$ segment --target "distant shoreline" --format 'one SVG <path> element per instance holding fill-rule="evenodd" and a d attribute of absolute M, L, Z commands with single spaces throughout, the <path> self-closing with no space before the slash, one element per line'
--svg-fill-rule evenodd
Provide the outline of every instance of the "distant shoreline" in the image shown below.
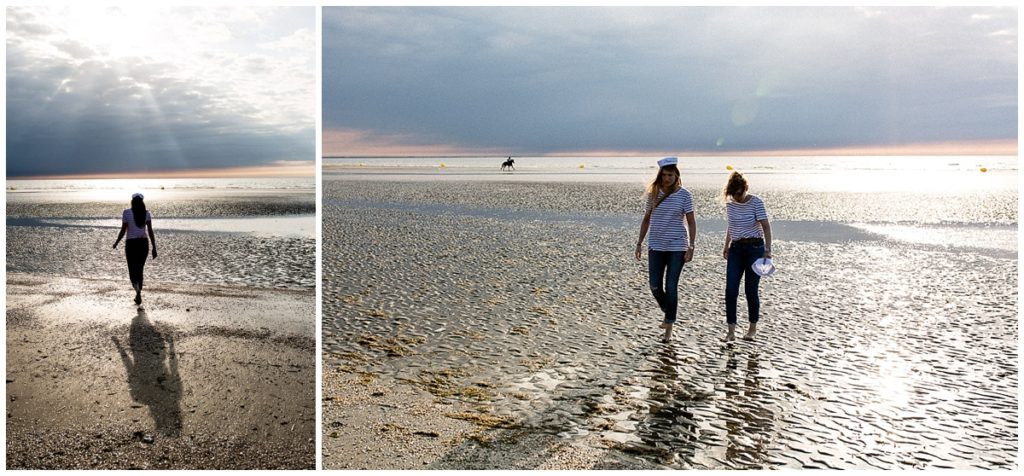
<path fill-rule="evenodd" d="M 507 154 L 503 155 L 489 154 L 404 155 L 372 154 L 321 155 L 321 159 L 355 159 L 360 158 L 405 159 L 470 158 L 606 158 L 650 158 L 676 155 L 682 158 L 695 157 L 842 157 L 858 156 L 879 157 L 899 157 L 904 156 L 927 157 L 974 156 L 980 157 L 1003 156 L 1016 156 L 1018 150 L 1000 147 L 958 148 L 960 147 L 947 148 L 910 148 L 883 150 L 873 148 L 853 149 L 839 151 L 830 149 L 818 150 L 750 151 L 674 151 L 639 153 L 618 153 L 596 154 L 585 153 L 573 154 Z"/>

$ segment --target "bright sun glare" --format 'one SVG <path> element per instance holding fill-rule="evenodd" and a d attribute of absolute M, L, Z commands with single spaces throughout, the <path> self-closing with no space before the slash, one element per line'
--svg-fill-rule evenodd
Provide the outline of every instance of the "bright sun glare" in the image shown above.
<path fill-rule="evenodd" d="M 158 46 L 151 34 L 158 11 L 153 7 L 125 6 L 101 8 L 84 5 L 68 7 L 63 16 L 65 23 L 64 27 L 71 37 L 94 49 L 105 56 L 116 57 L 153 54 Z"/>

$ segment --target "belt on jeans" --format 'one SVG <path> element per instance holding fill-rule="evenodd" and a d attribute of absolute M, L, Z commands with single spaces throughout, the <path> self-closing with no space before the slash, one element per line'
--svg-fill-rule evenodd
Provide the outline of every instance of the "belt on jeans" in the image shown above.
<path fill-rule="evenodd" d="M 745 238 L 731 241 L 733 245 L 763 245 L 764 243 L 763 238 L 755 237 Z"/>

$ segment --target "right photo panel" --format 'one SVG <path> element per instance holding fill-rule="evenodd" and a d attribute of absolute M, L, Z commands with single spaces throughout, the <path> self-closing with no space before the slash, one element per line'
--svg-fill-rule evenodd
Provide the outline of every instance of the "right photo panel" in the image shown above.
<path fill-rule="evenodd" d="M 322 100 L 322 464 L 327 469 L 1016 469 L 1018 450 L 1018 10 L 992 7 L 675 7 L 669 8 L 323 7 Z"/>

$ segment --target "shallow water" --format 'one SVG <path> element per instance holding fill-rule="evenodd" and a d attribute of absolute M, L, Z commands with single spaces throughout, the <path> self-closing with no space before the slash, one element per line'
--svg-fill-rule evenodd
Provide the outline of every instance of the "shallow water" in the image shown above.
<path fill-rule="evenodd" d="M 264 288 L 313 288 L 316 282 L 315 193 L 297 185 L 286 189 L 259 188 L 252 190 L 236 187 L 232 180 L 219 180 L 213 194 L 209 188 L 189 189 L 184 185 L 160 199 L 158 194 L 147 193 L 147 205 L 152 214 L 159 258 L 147 260 L 145 275 L 147 284 L 162 281 L 253 286 Z M 90 181 L 61 181 L 40 185 L 33 181 L 7 181 L 40 188 L 32 192 L 8 193 L 7 210 L 7 271 L 123 280 L 129 291 L 123 244 L 115 251 L 111 247 L 119 230 L 121 211 L 128 206 L 124 200 L 80 199 L 80 193 L 109 193 L 108 189 L 95 187 Z M 288 181 L 298 185 L 313 181 Z"/>
<path fill-rule="evenodd" d="M 195 218 L 167 218 L 157 220 L 154 229 L 158 223 L 160 231 L 189 231 L 246 234 L 269 237 L 315 238 L 315 215 L 299 215 L 289 216 L 276 215 L 270 216 Z M 90 219 L 33 219 L 8 219 L 8 225 L 19 226 L 101 228 L 119 230 L 121 225 L 120 218 Z"/>
<path fill-rule="evenodd" d="M 644 205 L 644 185 L 632 183 L 541 183 L 498 181 L 478 182 L 395 182 L 342 180 L 346 175 L 325 178 L 325 189 L 337 190 L 341 195 L 324 194 L 324 200 L 347 200 L 356 206 L 365 205 L 394 207 L 436 205 L 500 210 L 509 213 L 535 213 L 541 211 L 573 213 L 619 213 L 632 215 L 638 224 Z M 763 197 L 772 220 L 876 224 L 991 225 L 1017 226 L 1017 194 L 1000 191 L 969 193 L 950 191 L 919 194 L 895 191 L 880 193 L 856 192 L 814 192 L 767 189 L 752 185 L 751 193 Z M 691 187 L 696 216 L 724 221 L 725 215 L 718 188 Z M 530 193 L 520 193 L 527 186 Z"/>
<path fill-rule="evenodd" d="M 543 184 L 492 183 L 494 194 L 464 183 L 371 183 L 339 180 L 324 183 L 323 303 L 325 363 L 417 385 L 443 400 L 470 402 L 483 414 L 513 419 L 515 426 L 616 449 L 625 459 L 636 458 L 673 468 L 1015 468 L 1017 447 L 1017 257 L 892 239 L 850 226 L 864 211 L 820 206 L 822 199 L 785 191 L 762 194 L 784 222 L 817 202 L 823 214 L 845 220 L 819 220 L 827 229 L 854 231 L 847 239 L 832 239 L 832 233 L 815 233 L 805 220 L 777 235 L 775 249 L 781 272 L 762 282 L 762 325 L 756 343 L 722 344 L 724 263 L 719 252 L 724 228 L 700 222 L 697 259 L 685 266 L 680 288 L 682 309 L 673 343 L 657 342 L 659 316 L 646 284 L 646 264 L 631 257 L 639 217 L 626 219 L 637 203 L 631 186 L 587 184 L 571 189 Z M 991 216 L 960 218 L 972 226 L 987 220 L 1017 224 L 1008 208 Z M 587 221 L 585 216 L 622 217 Z M 896 222 L 915 217 L 907 210 Z M 698 201 L 708 206 L 712 191 Z"/>
<path fill-rule="evenodd" d="M 678 159 L 681 178 L 685 187 L 720 189 L 733 169 L 744 173 L 755 188 L 795 192 L 828 193 L 901 193 L 915 195 L 962 193 L 1017 193 L 1018 160 L 1015 156 L 786 156 L 761 157 L 688 156 Z M 562 186 L 583 183 L 615 183 L 646 184 L 657 174 L 656 157 L 516 157 L 515 171 L 502 171 L 499 165 L 505 158 L 483 157 L 412 157 L 327 158 L 323 159 L 324 177 L 341 176 L 346 180 L 361 180 L 399 182 L 533 182 L 556 183 Z"/>

